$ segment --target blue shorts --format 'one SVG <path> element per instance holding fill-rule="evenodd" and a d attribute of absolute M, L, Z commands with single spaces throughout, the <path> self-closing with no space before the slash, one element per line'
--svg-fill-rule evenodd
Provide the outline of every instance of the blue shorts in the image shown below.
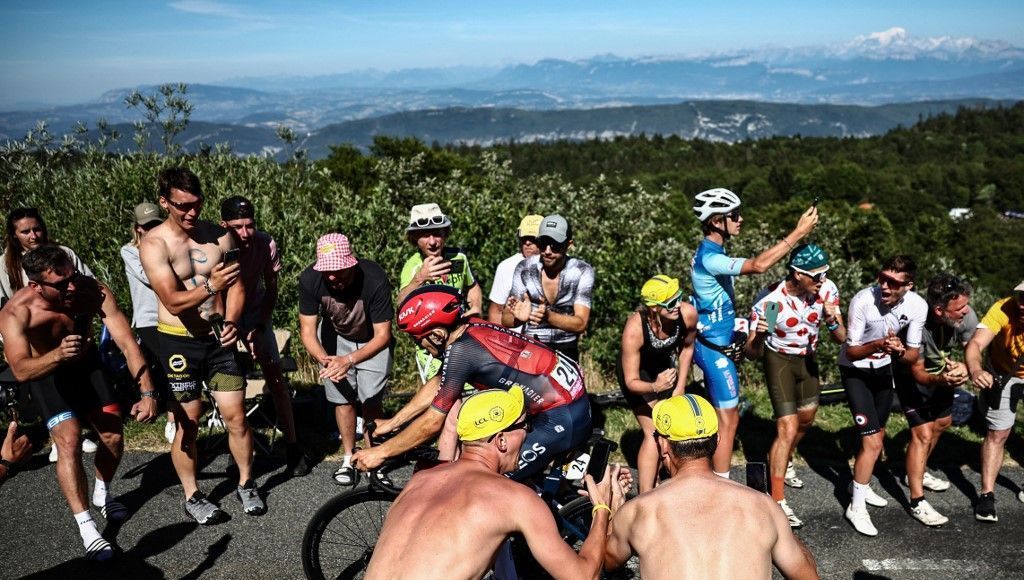
<path fill-rule="evenodd" d="M 518 469 L 508 476 L 513 480 L 521 481 L 544 470 L 557 455 L 579 446 L 586 442 L 592 434 L 592 422 L 589 396 L 583 396 L 575 401 L 537 414 L 530 417 L 532 429 L 527 435 L 521 447 Z"/>
<path fill-rule="evenodd" d="M 735 408 L 739 401 L 739 380 L 737 370 L 734 361 L 721 352 L 706 346 L 699 341 L 695 342 L 694 362 L 702 369 L 706 389 L 713 407 L 723 409 Z"/>

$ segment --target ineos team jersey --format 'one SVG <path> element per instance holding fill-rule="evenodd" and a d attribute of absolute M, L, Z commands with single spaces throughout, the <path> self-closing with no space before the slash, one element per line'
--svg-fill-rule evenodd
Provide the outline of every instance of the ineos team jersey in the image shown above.
<path fill-rule="evenodd" d="M 464 385 L 468 383 L 481 390 L 495 388 L 508 390 L 514 386 L 520 386 L 525 396 L 528 414 L 532 415 L 570 403 L 583 397 L 586 393 L 582 372 L 575 362 L 538 341 L 474 317 L 464 333 L 447 347 L 443 356 L 440 388 L 432 404 L 435 409 L 447 413 L 461 396 Z"/>

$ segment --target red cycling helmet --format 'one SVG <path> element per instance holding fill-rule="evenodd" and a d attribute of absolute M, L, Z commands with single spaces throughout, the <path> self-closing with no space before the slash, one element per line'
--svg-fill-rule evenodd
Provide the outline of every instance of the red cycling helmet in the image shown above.
<path fill-rule="evenodd" d="M 398 326 L 400 330 L 409 334 L 418 341 L 434 329 L 443 327 L 450 328 L 458 322 L 462 315 L 462 297 L 460 293 L 450 286 L 438 285 L 426 285 L 415 290 L 407 296 L 400 306 L 397 318 Z"/>

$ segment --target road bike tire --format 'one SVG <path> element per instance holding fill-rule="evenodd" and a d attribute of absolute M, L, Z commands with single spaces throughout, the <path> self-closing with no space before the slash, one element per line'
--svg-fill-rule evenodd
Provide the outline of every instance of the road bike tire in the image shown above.
<path fill-rule="evenodd" d="M 578 553 L 590 529 L 592 521 L 592 503 L 588 497 L 579 497 L 564 505 L 558 512 L 556 519 L 560 536 Z M 618 569 L 611 571 L 603 570 L 599 578 L 611 580 L 622 580 L 640 578 L 639 567 L 639 560 L 634 556 Z"/>
<path fill-rule="evenodd" d="M 386 491 L 367 487 L 347 491 L 332 498 L 315 513 L 307 526 L 303 537 L 301 559 L 306 578 L 313 580 L 340 579 L 345 580 L 362 578 L 367 567 L 380 534 L 386 514 L 397 495 Z"/>

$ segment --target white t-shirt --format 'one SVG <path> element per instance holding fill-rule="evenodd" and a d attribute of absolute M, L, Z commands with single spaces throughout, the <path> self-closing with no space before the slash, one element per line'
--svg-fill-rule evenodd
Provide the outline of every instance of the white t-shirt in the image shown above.
<path fill-rule="evenodd" d="M 765 303 L 772 302 L 780 303 L 780 307 L 775 328 L 770 329 L 766 337 L 766 346 L 776 352 L 791 355 L 805 355 L 816 350 L 820 326 L 824 319 L 824 304 L 827 302 L 839 304 L 839 292 L 834 282 L 825 279 L 816 297 L 795 296 L 787 293 L 785 280 L 763 290 L 758 296 L 752 309 L 749 328 L 754 329 L 760 319 L 764 317 Z"/>
<path fill-rule="evenodd" d="M 525 258 L 521 253 L 517 253 L 505 259 L 498 265 L 494 275 L 493 283 L 488 297 L 490 302 L 504 307 L 510 293 L 513 281 L 513 274 L 517 265 Z"/>
<path fill-rule="evenodd" d="M 917 348 L 921 346 L 924 326 L 927 319 L 928 309 L 926 301 L 913 291 L 908 291 L 900 302 L 889 308 L 881 303 L 881 289 L 877 286 L 871 286 L 858 292 L 850 302 L 847 320 L 847 339 L 841 349 L 839 364 L 861 368 L 879 368 L 891 364 L 891 357 L 883 352 L 877 352 L 861 360 L 851 361 L 846 354 L 847 346 L 857 346 L 883 338 L 891 331 L 900 334 L 905 330 L 904 345 L 909 348 Z"/>

